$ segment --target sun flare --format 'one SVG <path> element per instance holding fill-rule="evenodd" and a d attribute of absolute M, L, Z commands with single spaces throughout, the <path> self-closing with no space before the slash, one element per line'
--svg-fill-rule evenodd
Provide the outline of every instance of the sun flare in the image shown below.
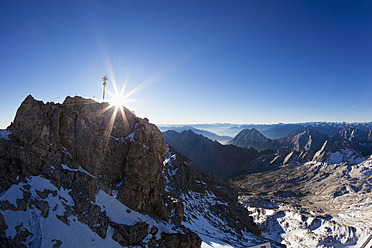
<path fill-rule="evenodd" d="M 120 94 L 115 94 L 115 96 L 114 94 L 110 100 L 109 98 L 109 104 L 116 107 L 123 106 L 127 105 L 126 104 L 126 97 Z"/>

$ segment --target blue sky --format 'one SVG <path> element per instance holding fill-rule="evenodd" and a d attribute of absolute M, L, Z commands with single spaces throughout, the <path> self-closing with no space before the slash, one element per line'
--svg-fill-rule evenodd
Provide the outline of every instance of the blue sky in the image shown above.
<path fill-rule="evenodd" d="M 101 98 L 102 90 L 101 78 L 106 74 L 109 78 L 107 88 L 113 92 L 113 80 L 120 87 L 125 84 L 125 92 L 134 92 L 126 105 L 141 117 L 147 117 L 155 124 L 174 123 L 209 123 L 220 122 L 243 123 L 263 123 L 321 121 L 372 121 L 372 1 L 213 1 L 209 0 L 195 1 L 128 1 L 99 1 L 55 0 L 35 1 L 3 0 L 0 9 L 0 70 L 1 80 L 0 103 L 0 128 L 4 128 L 10 124 L 22 100 L 31 93 L 37 100 L 61 102 L 67 94 Z"/>

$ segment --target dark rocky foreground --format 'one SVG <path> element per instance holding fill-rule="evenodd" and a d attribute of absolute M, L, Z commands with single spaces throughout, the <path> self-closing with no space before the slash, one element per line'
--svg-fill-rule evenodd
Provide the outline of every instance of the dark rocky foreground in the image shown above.
<path fill-rule="evenodd" d="M 247 233 L 259 234 L 257 227 L 245 209 L 236 202 L 236 194 L 219 179 L 202 174 L 190 166 L 184 167 L 185 159 L 175 163 L 179 165 L 178 173 L 166 174 L 164 169 L 167 147 L 158 128 L 144 119 L 137 117 L 128 109 L 116 110 L 105 103 L 100 103 L 79 97 L 67 97 L 63 104 L 44 103 L 28 96 L 18 110 L 14 121 L 6 131 L 3 130 L 0 140 L 0 197 L 0 244 L 5 247 L 45 247 L 48 242 L 55 247 L 63 245 L 64 240 L 52 239 L 53 233 L 43 234 L 43 225 L 53 220 L 65 230 L 80 223 L 88 227 L 96 237 L 96 242 L 111 239 L 123 246 L 174 247 L 200 247 L 202 240 L 194 231 L 184 226 L 193 215 L 202 213 L 203 207 L 185 209 L 184 205 L 186 192 L 198 192 L 202 199 L 206 189 L 213 188 L 214 199 L 221 204 L 213 204 L 215 214 L 227 221 L 233 236 L 243 236 Z M 109 206 L 99 202 L 103 199 L 107 199 L 111 202 L 118 200 L 122 204 L 117 208 L 126 209 L 113 216 Z M 37 214 L 35 218 L 31 218 L 28 222 L 21 222 L 17 225 L 9 222 L 9 216 L 22 216 L 29 219 L 28 213 Z M 9 192 L 21 192 L 12 202 Z M 137 219 L 132 223 L 125 223 L 126 218 Z M 198 185 L 199 181 L 212 186 Z M 250 242 L 260 242 L 257 237 Z M 48 236 L 51 240 L 43 240 Z"/>

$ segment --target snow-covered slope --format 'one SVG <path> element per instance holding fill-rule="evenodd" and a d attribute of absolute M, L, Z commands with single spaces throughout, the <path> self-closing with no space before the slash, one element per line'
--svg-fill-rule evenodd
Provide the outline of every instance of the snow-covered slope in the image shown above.
<path fill-rule="evenodd" d="M 240 200 L 247 208 L 259 226 L 263 236 L 285 244 L 289 247 L 360 247 L 372 231 L 371 219 L 372 215 L 372 158 L 366 158 L 361 162 L 358 156 L 356 160 L 355 154 L 347 150 L 342 150 L 328 153 L 328 157 L 324 157 L 324 162 L 309 162 L 302 165 L 290 165 L 271 173 L 248 175 L 232 183 L 245 189 L 245 193 L 241 193 Z M 340 155 L 335 159 L 335 154 Z M 341 163 L 330 163 L 337 161 Z"/>
<path fill-rule="evenodd" d="M 4 232 L 5 236 L 27 247 L 75 247 L 77 243 L 81 247 L 122 247 L 119 242 L 130 242 L 147 244 L 149 248 L 159 240 L 164 239 L 164 235 L 183 233 L 187 230 L 175 224 L 172 219 L 165 221 L 132 210 L 116 199 L 115 191 L 110 195 L 102 190 L 97 191 L 91 203 L 95 213 L 88 212 L 87 216 L 105 215 L 108 219 L 108 225 L 104 237 L 93 231 L 87 222 L 78 215 L 74 209 L 75 203 L 71 195 L 71 189 L 58 188 L 49 180 L 41 176 L 31 176 L 15 184 L 0 194 L 0 232 Z M 211 177 L 205 177 L 187 163 L 191 163 L 168 149 L 164 163 L 163 175 L 166 180 L 166 191 L 172 203 L 178 205 L 173 213 L 175 215 L 183 214 L 183 225 L 200 236 L 203 241 L 201 248 L 217 247 L 244 247 L 265 242 L 254 229 L 255 225 L 251 220 L 247 212 L 243 207 L 236 204 L 232 191 L 221 180 L 212 185 L 208 184 L 217 178 Z M 79 174 L 87 175 L 85 171 L 75 170 L 64 165 L 60 167 L 67 173 L 74 173 L 77 178 Z M 120 237 L 117 231 L 119 224 L 127 227 L 128 236 Z M 107 224 L 97 222 L 95 228 Z M 238 211 L 246 211 L 244 216 Z M 221 197 L 222 193 L 227 195 Z"/>
<path fill-rule="evenodd" d="M 84 221 L 80 220 L 71 208 L 75 203 L 69 194 L 70 190 L 60 189 L 56 188 L 50 181 L 40 176 L 34 176 L 26 179 L 26 183 L 21 183 L 11 186 L 7 191 L 2 193 L 0 197 L 0 201 L 2 210 L 0 216 L 3 216 L 7 226 L 5 230 L 5 235 L 15 240 L 19 240 L 24 244 L 30 247 L 44 247 L 48 248 L 54 245 L 61 245 L 61 247 L 92 247 L 122 247 L 117 241 L 113 240 L 114 230 L 111 225 L 108 228 L 106 236 L 102 239 L 97 233 L 92 231 Z M 107 215 L 110 221 L 119 225 L 123 224 L 131 226 L 141 223 L 147 223 L 142 225 L 145 230 L 142 235 L 137 229 L 136 237 L 131 237 L 143 240 L 142 242 L 149 243 L 153 236 L 160 240 L 162 233 L 175 233 L 183 231 L 171 222 L 162 221 L 153 218 L 148 215 L 144 215 L 130 209 L 116 199 L 101 190 L 96 195 L 93 204 L 100 207 Z"/>
<path fill-rule="evenodd" d="M 187 159 L 173 150 L 168 148 L 164 165 L 163 176 L 166 178 L 167 184 L 166 190 L 172 197 L 179 198 L 185 207 L 183 225 L 199 235 L 203 239 L 202 248 L 219 247 L 246 247 L 263 243 L 268 241 L 257 235 L 256 226 L 248 215 L 248 213 L 241 205 L 236 202 L 236 194 L 222 181 L 215 177 L 198 172 L 191 166 L 191 162 Z M 274 243 L 272 247 L 277 247 Z"/>

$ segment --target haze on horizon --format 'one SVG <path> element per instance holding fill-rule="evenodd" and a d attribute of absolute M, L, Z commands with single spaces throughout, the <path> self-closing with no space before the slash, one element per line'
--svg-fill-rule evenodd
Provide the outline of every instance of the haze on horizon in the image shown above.
<path fill-rule="evenodd" d="M 366 1 L 237 1 L 130 1 L 40 1 L 3 1 L 0 10 L 0 74 L 2 78 L 0 97 L 0 128 L 6 128 L 13 119 L 18 107 L 27 95 L 31 94 L 38 100 L 60 102 L 68 95 L 79 95 L 100 100 L 102 95 L 102 76 L 107 75 L 109 79 L 107 89 L 114 92 L 113 81 L 120 89 L 125 85 L 125 93 L 131 92 L 127 107 L 156 124 L 217 123 L 292 123 L 318 121 L 337 122 L 372 122 L 372 1 Z"/>

